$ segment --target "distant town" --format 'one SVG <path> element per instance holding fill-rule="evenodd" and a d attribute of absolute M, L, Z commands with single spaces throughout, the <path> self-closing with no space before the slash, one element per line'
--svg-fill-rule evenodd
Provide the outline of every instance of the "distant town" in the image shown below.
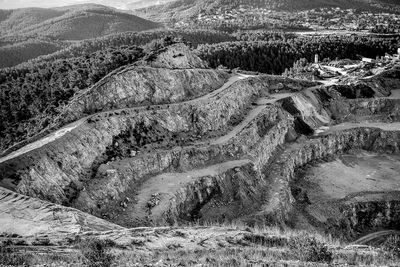
<path fill-rule="evenodd" d="M 322 8 L 296 12 L 296 13 L 291 12 L 275 11 L 263 8 L 255 8 L 251 6 L 241 6 L 236 9 L 227 9 L 221 8 L 211 11 L 201 13 L 192 20 L 175 22 L 174 26 L 180 28 L 195 26 L 197 27 L 222 29 L 220 28 L 236 28 L 251 29 L 260 28 L 306 30 L 336 30 L 359 31 L 393 34 L 400 33 L 400 14 L 362 12 L 352 9 L 330 8 Z"/>

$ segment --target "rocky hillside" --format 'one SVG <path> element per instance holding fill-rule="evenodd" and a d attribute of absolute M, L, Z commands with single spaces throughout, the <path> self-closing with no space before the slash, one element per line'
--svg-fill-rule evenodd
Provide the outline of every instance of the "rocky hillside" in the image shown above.
<path fill-rule="evenodd" d="M 39 135 L 26 141 L 26 145 L 14 150 L 0 158 L 0 186 L 4 187 L 5 197 L 0 198 L 0 205 L 7 207 L 12 203 L 25 210 L 27 218 L 36 212 L 34 206 L 51 201 L 41 212 L 47 214 L 42 225 L 56 225 L 51 236 L 63 244 L 65 238 L 49 213 L 60 207 L 61 222 L 71 228 L 83 227 L 80 237 L 110 238 L 121 245 L 122 241 L 153 249 L 172 242 L 177 246 L 187 247 L 186 243 L 192 236 L 205 235 L 203 242 L 195 238 L 201 247 L 210 240 L 209 246 L 232 247 L 226 243 L 238 245 L 268 239 L 254 235 L 237 240 L 228 231 L 216 241 L 214 233 L 220 230 L 186 228 L 173 230 L 166 228 L 127 230 L 132 227 L 186 225 L 196 223 L 230 223 L 250 226 L 281 225 L 282 229 L 296 228 L 328 233 L 348 241 L 354 240 L 368 233 L 384 229 L 397 230 L 400 213 L 397 175 L 400 170 L 383 171 L 381 167 L 372 167 L 379 162 L 388 166 L 397 166 L 400 147 L 400 105 L 399 61 L 395 58 L 369 67 L 371 75 L 363 77 L 357 75 L 365 65 L 343 67 L 334 77 L 314 82 L 275 76 L 210 69 L 205 63 L 182 44 L 174 44 L 142 61 L 115 71 L 74 98 L 53 125 L 53 132 L 45 136 Z M 334 178 L 334 169 L 323 164 L 344 164 L 354 172 L 364 164 L 362 160 L 370 162 L 369 172 L 359 177 L 349 176 L 350 180 Z M 87 216 L 84 222 L 61 219 L 73 212 L 79 218 Z M 31 234 L 21 222 L 21 229 L 15 229 L 22 237 Z M 3 209 L 5 218 L 12 218 L 14 208 Z M 160 241 L 155 241 L 147 231 L 157 231 Z M 4 220 L 4 227 L 11 227 L 11 220 Z M 353 158 L 356 153 L 361 155 L 358 161 Z M 336 257 L 336 263 L 340 264 L 342 258 Z M 378 157 L 386 157 L 386 161 L 380 161 Z M 371 158 L 371 153 L 377 157 L 378 161 Z M 274 243 L 275 248 L 285 246 Z M 235 237 L 246 234 L 237 232 Z M 331 66 L 320 67 L 333 70 Z M 353 186 L 357 182 L 364 186 Z M 314 172 L 324 174 L 315 176 Z"/>
<path fill-rule="evenodd" d="M 19 236 L 33 236 L 37 235 L 48 236 L 56 236 L 61 233 L 65 233 L 76 234 L 85 231 L 97 230 L 99 231 L 122 230 L 123 228 L 114 224 L 84 213 L 78 210 L 57 205 L 29 197 L 1 188 L 0 191 L 0 200 L 1 198 L 0 209 L 1 217 L 0 221 L 2 225 L 2 233 L 12 233 Z"/>

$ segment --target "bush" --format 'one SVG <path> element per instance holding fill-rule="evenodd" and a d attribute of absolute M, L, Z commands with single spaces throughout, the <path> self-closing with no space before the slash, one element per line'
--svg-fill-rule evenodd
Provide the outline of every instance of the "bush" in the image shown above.
<path fill-rule="evenodd" d="M 389 253 L 392 257 L 396 258 L 400 258 L 400 236 L 396 235 L 392 235 L 384 242 L 382 246 L 383 250 L 384 250 Z"/>
<path fill-rule="evenodd" d="M 7 244 L 4 244 L 0 245 L 0 266 L 29 266 L 29 262 L 31 261 L 32 255 L 27 253 L 18 252 L 17 253 L 13 247 Z"/>
<path fill-rule="evenodd" d="M 319 241 L 314 237 L 306 234 L 301 234 L 301 235 L 290 238 L 289 245 L 291 252 L 298 260 L 308 262 L 321 262 L 330 263 L 333 259 L 332 252 L 328 250 L 327 245 Z"/>
<path fill-rule="evenodd" d="M 51 245 L 51 241 L 47 238 L 36 238 L 32 243 L 33 246 L 49 246 Z"/>
<path fill-rule="evenodd" d="M 110 267 L 115 258 L 115 256 L 110 253 L 110 248 L 116 244 L 109 240 L 89 239 L 84 241 L 79 244 L 79 248 L 84 258 L 85 263 L 90 267 Z"/>

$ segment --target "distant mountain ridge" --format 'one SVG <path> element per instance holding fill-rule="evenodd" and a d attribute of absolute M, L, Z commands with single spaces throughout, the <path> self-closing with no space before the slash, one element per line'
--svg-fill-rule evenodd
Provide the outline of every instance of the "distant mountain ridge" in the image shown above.
<path fill-rule="evenodd" d="M 127 4 L 127 8 L 132 10 L 154 6 L 166 4 L 175 0 L 138 0 L 140 1 L 132 2 Z"/>
<path fill-rule="evenodd" d="M 131 31 L 143 31 L 161 27 L 161 25 L 120 10 L 100 5 L 89 4 L 87 5 L 77 5 L 58 8 L 30 8 L 11 10 L 0 10 L 0 36 L 14 36 L 18 35 L 37 36 L 44 36 L 62 40 L 80 40 L 99 37 L 112 33 Z"/>
<path fill-rule="evenodd" d="M 306 0 L 302 1 L 296 0 L 177 0 L 172 2 L 161 5 L 153 6 L 137 10 L 138 14 L 157 21 L 189 19 L 196 16 L 201 13 L 212 13 L 212 11 L 221 8 L 237 8 L 241 5 L 250 5 L 254 7 L 271 9 L 271 10 L 294 11 L 328 7 L 339 7 L 343 9 L 354 9 L 368 11 L 393 12 L 399 12 L 400 6 L 400 1 L 396 0 L 337 0 L 333 1 L 325 0 Z"/>

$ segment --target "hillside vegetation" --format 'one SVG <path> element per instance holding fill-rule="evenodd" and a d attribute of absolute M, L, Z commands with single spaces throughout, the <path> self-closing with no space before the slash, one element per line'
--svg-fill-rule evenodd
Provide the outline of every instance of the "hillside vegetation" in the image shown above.
<path fill-rule="evenodd" d="M 138 17 L 131 14 L 108 7 L 99 5 L 88 4 L 49 9 L 41 8 L 28 8 L 12 10 L 0 10 L 0 68 L 13 66 L 42 55 L 50 54 L 74 44 L 81 45 L 78 41 L 83 40 L 96 38 L 118 33 L 129 32 L 134 35 L 137 32 L 145 31 L 161 27 L 161 25 Z M 86 51 L 90 53 L 98 50 Z"/>
<path fill-rule="evenodd" d="M 1 142 L 0 147 L 5 148 L 34 134 L 45 128 L 51 122 L 51 118 L 57 114 L 59 107 L 65 105 L 72 96 L 77 92 L 94 84 L 107 74 L 118 67 L 132 63 L 136 61 L 143 56 L 142 49 L 134 46 L 118 49 L 114 49 L 110 48 L 99 52 L 84 56 L 58 60 L 16 69 L 3 69 L 0 73 L 0 95 L 1 109 L 0 138 Z"/>
<path fill-rule="evenodd" d="M 219 266 L 309 266 L 313 267 L 328 266 L 352 266 L 356 265 L 369 266 L 396 266 L 398 257 L 392 258 L 392 248 L 388 246 L 383 250 L 366 248 L 342 244 L 330 237 L 317 234 L 294 231 L 282 231 L 275 228 L 256 228 L 239 225 L 230 225 L 226 226 L 212 225 L 207 227 L 201 226 L 170 228 L 152 228 L 134 229 L 124 232 L 123 237 L 115 231 L 109 231 L 107 235 L 96 231 L 90 236 L 85 234 L 65 237 L 57 242 L 66 243 L 67 250 L 62 253 L 57 250 L 53 240 L 44 238 L 28 241 L 23 244 L 24 251 L 18 249 L 19 245 L 24 239 L 20 237 L 12 238 L 5 236 L 0 251 L 2 258 L 0 264 L 15 264 L 70 266 Z M 45 253 L 36 253 L 35 245 L 30 245 L 28 242 L 38 245 L 48 245 Z"/>
<path fill-rule="evenodd" d="M 170 36 L 177 38 L 182 38 L 196 47 L 200 44 L 207 44 L 231 41 L 236 41 L 237 38 L 229 34 L 215 31 L 197 30 L 183 31 L 185 30 L 151 30 L 153 31 L 137 32 L 127 32 L 108 35 L 103 37 L 86 40 L 76 43 L 56 52 L 36 58 L 27 64 L 31 64 L 36 63 L 56 60 L 57 59 L 75 57 L 81 56 L 105 49 L 109 47 L 113 47 L 117 48 L 125 46 L 133 46 L 131 45 L 142 46 L 154 40 L 164 38 Z"/>
<path fill-rule="evenodd" d="M 231 68 L 240 68 L 245 70 L 276 74 L 280 74 L 287 68 L 291 67 L 293 63 L 301 58 L 305 58 L 312 62 L 315 54 L 319 54 L 322 59 L 335 57 L 340 58 L 358 59 L 360 55 L 373 58 L 384 55 L 387 53 L 395 53 L 399 44 L 399 38 L 352 37 L 325 37 L 299 38 L 287 39 L 275 41 L 253 41 L 259 38 L 256 36 L 248 36 L 244 35 L 243 38 L 254 40 L 252 41 L 231 42 L 205 45 L 201 45 L 197 50 L 200 56 L 207 61 L 214 67 L 221 65 Z M 263 40 L 264 36 L 260 34 L 260 39 Z"/>
<path fill-rule="evenodd" d="M 9 67 L 13 66 L 39 56 L 44 55 L 55 52 L 63 48 L 65 46 L 57 42 L 53 42 L 38 40 L 32 39 L 34 40 L 30 40 L 10 45 L 0 46 L 0 68 Z"/>
<path fill-rule="evenodd" d="M 351 8 L 359 10 L 376 12 L 383 11 L 393 11 L 393 6 L 396 7 L 399 3 L 396 1 L 382 1 L 376 0 L 372 1 L 360 0 L 338 0 L 334 1 L 320 0 L 308 0 L 304 1 L 290 0 L 284 0 L 282 1 L 274 0 L 202 0 L 198 1 L 190 0 L 179 0 L 161 5 L 153 6 L 137 10 L 139 14 L 141 14 L 155 21 L 178 21 L 188 19 L 195 17 L 201 13 L 210 14 L 214 11 L 220 8 L 224 8 L 231 9 L 240 7 L 242 5 L 247 5 L 256 8 L 265 8 L 280 11 L 295 11 L 312 9 L 316 8 L 333 7 L 339 7 L 343 9 L 347 9 Z"/>
<path fill-rule="evenodd" d="M 88 39 L 103 36 L 108 34 L 129 31 L 142 31 L 160 27 L 160 25 L 152 22 L 127 13 L 121 12 L 112 8 L 98 5 L 82 5 L 53 9 L 43 9 L 35 8 L 19 9 L 5 12 L 3 11 L 2 19 L 0 25 L 0 35 L 5 36 L 9 35 L 48 36 L 62 40 L 77 40 Z"/>

